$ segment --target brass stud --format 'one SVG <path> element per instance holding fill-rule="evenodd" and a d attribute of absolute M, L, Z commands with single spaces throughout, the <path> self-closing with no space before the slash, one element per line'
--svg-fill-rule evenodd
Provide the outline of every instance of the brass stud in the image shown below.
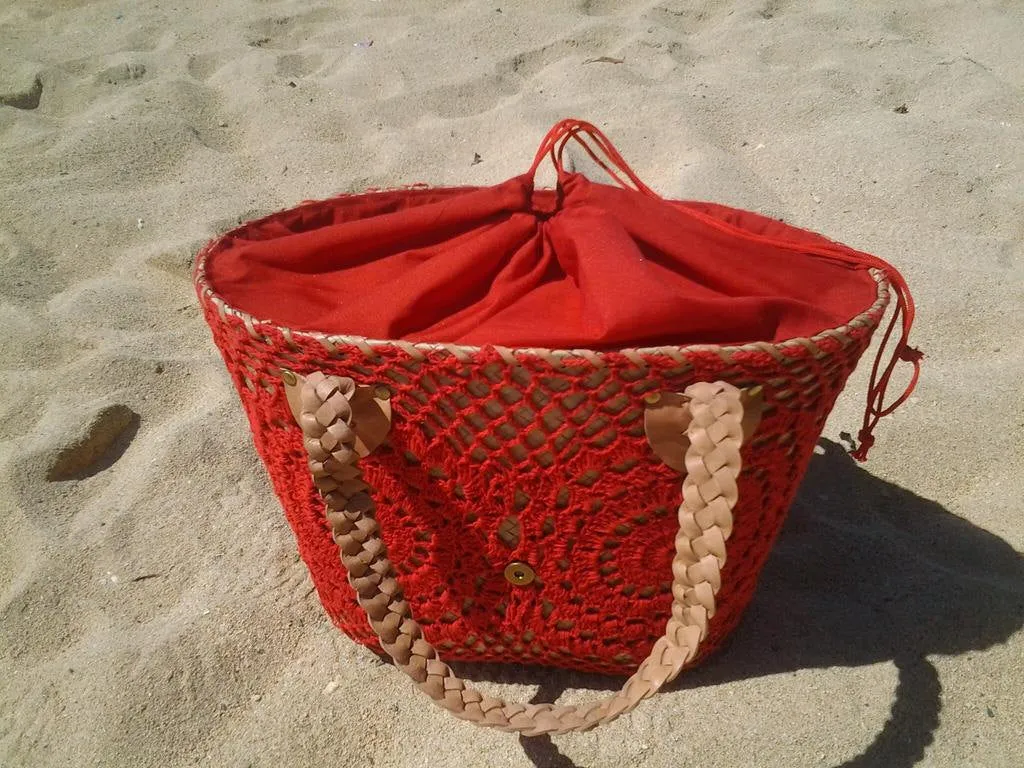
<path fill-rule="evenodd" d="M 525 586 L 530 584 L 535 580 L 536 576 L 535 572 L 531 566 L 526 563 L 519 561 L 513 561 L 508 564 L 504 570 L 504 575 L 507 581 L 516 586 Z"/>
<path fill-rule="evenodd" d="M 287 386 L 294 386 L 297 382 L 297 378 L 295 374 L 291 371 L 286 369 L 281 369 L 280 373 L 280 377 L 284 382 Z"/>
<path fill-rule="evenodd" d="M 379 400 L 389 400 L 392 395 L 390 389 L 383 385 L 379 385 L 374 388 L 374 397 Z"/>
<path fill-rule="evenodd" d="M 662 397 L 661 393 L 657 392 L 649 392 L 643 396 L 644 402 L 652 406 L 656 405 L 660 402 Z"/>

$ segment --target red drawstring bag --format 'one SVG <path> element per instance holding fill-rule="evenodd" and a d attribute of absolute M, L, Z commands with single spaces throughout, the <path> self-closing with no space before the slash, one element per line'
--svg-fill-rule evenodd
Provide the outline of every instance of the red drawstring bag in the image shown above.
<path fill-rule="evenodd" d="M 874 366 L 857 456 L 865 459 L 876 422 L 906 399 L 916 382 L 921 354 L 907 345 L 915 308 L 906 284 L 895 268 L 872 256 L 758 214 L 709 203 L 664 200 L 642 183 L 602 133 L 588 123 L 567 119 L 550 130 L 527 173 L 489 188 L 409 188 L 315 201 L 244 225 L 205 246 L 194 275 L 207 320 L 243 400 L 257 443 L 326 609 L 346 633 L 393 658 L 432 698 L 468 720 L 527 733 L 579 730 L 616 717 L 722 641 L 745 607 L 825 420 L 895 292 L 895 308 Z M 509 705 L 469 690 L 436 655 L 463 660 L 508 660 L 616 673 L 636 671 L 621 693 L 589 708 Z M 563 156 L 569 141 L 577 141 L 620 185 L 600 184 L 564 169 Z M 911 382 L 894 403 L 883 403 L 887 384 L 900 360 L 913 363 Z M 557 170 L 557 189 L 535 189 L 533 176 L 547 157 Z M 897 327 L 901 333 L 888 363 L 883 356 Z"/>

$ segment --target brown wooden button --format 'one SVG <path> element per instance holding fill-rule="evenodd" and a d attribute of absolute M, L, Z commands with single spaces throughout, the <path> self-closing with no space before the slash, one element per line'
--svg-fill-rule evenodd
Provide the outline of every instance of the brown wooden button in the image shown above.
<path fill-rule="evenodd" d="M 517 586 L 525 586 L 530 584 L 536 579 L 536 574 L 531 566 L 523 562 L 517 561 L 513 561 L 507 565 L 504 571 L 504 575 L 508 582 Z"/>

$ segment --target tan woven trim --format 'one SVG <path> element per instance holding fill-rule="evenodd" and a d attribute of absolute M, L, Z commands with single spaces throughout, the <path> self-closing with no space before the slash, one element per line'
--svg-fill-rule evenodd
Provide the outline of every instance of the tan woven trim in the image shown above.
<path fill-rule="evenodd" d="M 621 355 L 640 367 L 647 367 L 646 357 L 667 357 L 681 364 L 685 363 L 687 354 L 698 352 L 713 352 L 728 362 L 735 353 L 766 352 L 781 360 L 785 360 L 785 349 L 805 347 L 815 356 L 820 356 L 819 343 L 830 338 L 844 345 L 850 343 L 849 330 L 874 325 L 890 301 L 890 286 L 883 270 L 869 269 L 877 287 L 876 297 L 872 305 L 845 325 L 823 331 L 809 338 L 799 337 L 775 343 L 757 342 L 741 345 L 725 346 L 708 344 L 624 349 L 605 352 L 586 349 L 511 348 L 495 347 L 504 362 L 511 366 L 518 365 L 521 357 L 539 358 L 555 369 L 561 369 L 568 362 L 583 360 L 596 367 L 603 367 L 608 354 Z M 265 343 L 270 341 L 257 329 L 270 327 L 279 331 L 290 345 L 304 338 L 321 345 L 329 355 L 336 356 L 338 346 L 356 347 L 368 358 L 377 358 L 379 350 L 392 348 L 401 350 L 414 360 L 423 360 L 428 354 L 445 353 L 465 363 L 484 348 L 475 346 L 438 343 L 371 339 L 357 335 L 335 334 L 294 330 L 265 319 L 261 320 L 239 309 L 232 307 L 215 293 L 207 278 L 206 263 L 212 248 L 211 244 L 197 255 L 194 280 L 201 298 L 212 303 L 223 323 L 229 315 L 240 319 L 253 339 Z"/>
<path fill-rule="evenodd" d="M 478 725 L 531 736 L 587 730 L 615 719 L 669 683 L 696 655 L 716 610 L 715 597 L 721 586 L 721 570 L 726 561 L 725 542 L 732 533 L 732 510 L 737 502 L 744 427 L 743 392 L 728 383 L 697 383 L 687 388 L 685 396 L 689 414 L 684 478 L 673 562 L 672 607 L 663 636 L 656 641 L 648 657 L 617 693 L 585 706 L 511 703 L 479 692 L 457 676 L 438 656 L 412 615 L 381 536 L 371 489 L 364 481 L 358 465 L 360 435 L 354 403 L 359 388 L 353 380 L 314 372 L 305 379 L 297 376 L 290 384 L 289 402 L 303 433 L 309 468 L 326 506 L 326 515 L 351 585 L 383 650 L 436 703 L 463 719 Z"/>

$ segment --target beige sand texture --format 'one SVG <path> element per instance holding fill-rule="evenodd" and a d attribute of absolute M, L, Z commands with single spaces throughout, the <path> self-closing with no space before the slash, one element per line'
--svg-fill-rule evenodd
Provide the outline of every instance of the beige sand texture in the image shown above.
<path fill-rule="evenodd" d="M 1017 0 L 712 1 L 310 0 L 8 0 L 0 6 L 0 739 L 1 766 L 379 766 L 615 766 L 759 766 L 1020 768 L 1024 763 L 1024 521 L 1024 352 L 1024 6 Z M 461 724 L 420 696 L 397 671 L 336 631 L 323 613 L 251 442 L 240 404 L 198 311 L 189 276 L 193 255 L 206 239 L 246 218 L 333 193 L 411 182 L 492 184 L 524 170 L 549 125 L 568 115 L 598 122 L 651 187 L 668 196 L 708 199 L 762 211 L 878 254 L 904 270 L 921 308 L 915 340 L 928 354 L 922 385 L 909 404 L 881 426 L 870 462 L 856 466 L 842 451 L 840 435 L 859 426 L 868 358 L 842 396 L 748 615 L 728 649 L 628 717 L 588 734 L 526 740 Z M 509 695 L 579 701 L 607 692 L 617 681 L 545 670 L 467 669 L 484 687 Z"/>

